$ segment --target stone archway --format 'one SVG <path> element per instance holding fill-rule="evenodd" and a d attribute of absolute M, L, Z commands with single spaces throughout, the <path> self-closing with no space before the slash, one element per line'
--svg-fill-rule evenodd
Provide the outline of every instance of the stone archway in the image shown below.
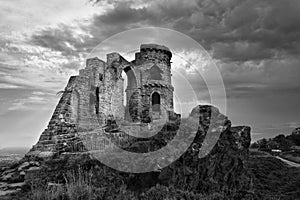
<path fill-rule="evenodd" d="M 137 86 L 137 81 L 134 70 L 129 66 L 127 66 L 123 68 L 124 73 L 125 72 L 127 79 L 127 86 L 125 89 L 124 101 L 125 103 L 125 119 L 129 120 L 130 121 L 134 121 L 133 116 L 137 115 L 137 110 L 129 107 L 135 105 L 136 107 L 137 101 L 137 97 L 135 94 L 135 93 Z M 138 109 L 137 107 L 136 109 Z"/>
<path fill-rule="evenodd" d="M 130 66 L 127 66 L 123 68 L 123 71 L 126 73 L 128 82 L 127 89 L 133 89 L 137 87 L 137 82 L 135 74 L 133 70 Z"/>

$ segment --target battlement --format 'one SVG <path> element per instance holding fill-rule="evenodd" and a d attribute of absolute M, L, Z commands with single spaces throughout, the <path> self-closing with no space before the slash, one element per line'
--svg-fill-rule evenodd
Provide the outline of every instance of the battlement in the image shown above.
<path fill-rule="evenodd" d="M 141 44 L 140 49 L 141 51 L 146 50 L 144 51 L 150 50 L 154 50 L 152 49 L 156 50 L 161 51 L 167 54 L 169 54 L 170 57 L 172 57 L 172 54 L 169 48 L 165 46 L 156 44 Z"/>
<path fill-rule="evenodd" d="M 141 63 L 150 62 L 158 64 L 166 64 L 169 66 L 170 66 L 170 62 L 172 55 L 172 54 L 169 48 L 165 46 L 161 45 L 153 44 L 142 44 L 140 47 L 140 52 L 136 53 L 135 56 L 135 62 L 137 65 Z"/>
<path fill-rule="evenodd" d="M 92 57 L 94 58 L 88 58 L 86 61 L 86 67 L 89 68 L 98 67 L 100 65 L 104 65 L 105 63 L 105 62 L 97 57 Z"/>

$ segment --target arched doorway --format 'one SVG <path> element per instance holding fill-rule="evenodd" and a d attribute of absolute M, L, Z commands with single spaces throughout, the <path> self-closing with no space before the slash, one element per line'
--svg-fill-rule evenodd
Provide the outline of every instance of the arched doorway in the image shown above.
<path fill-rule="evenodd" d="M 137 87 L 137 81 L 134 73 L 131 67 L 128 66 L 124 68 L 122 72 L 122 78 L 124 79 L 124 83 L 123 87 L 124 91 L 124 106 L 126 106 L 134 89 Z"/>
<path fill-rule="evenodd" d="M 159 93 L 155 92 L 152 94 L 152 111 L 155 112 L 160 112 L 160 97 Z"/>
<path fill-rule="evenodd" d="M 133 115 L 137 115 L 137 109 L 139 108 L 130 108 L 130 105 L 135 105 L 136 103 L 136 95 L 133 93 L 136 91 L 137 85 L 137 80 L 134 71 L 130 66 L 127 66 L 123 68 L 122 75 L 123 81 L 124 79 L 123 86 L 123 103 L 125 114 L 125 119 L 129 121 L 132 121 L 134 117 L 133 116 Z"/>

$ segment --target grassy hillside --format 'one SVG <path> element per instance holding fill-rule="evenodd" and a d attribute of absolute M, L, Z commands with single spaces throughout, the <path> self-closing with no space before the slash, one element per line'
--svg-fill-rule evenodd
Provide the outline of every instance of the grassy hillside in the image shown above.
<path fill-rule="evenodd" d="M 300 164 L 300 150 L 298 150 L 296 151 L 283 152 L 281 155 L 280 153 L 280 157 L 281 157 L 287 160 Z"/>
<path fill-rule="evenodd" d="M 126 188 L 125 183 L 117 182 L 113 178 L 109 180 L 103 179 L 104 175 L 110 177 L 106 171 L 96 167 L 95 171 L 91 170 L 68 171 L 64 171 L 63 178 L 65 180 L 64 184 L 53 183 L 49 185 L 49 181 L 45 181 L 51 177 L 45 174 L 34 177 L 34 181 L 30 182 L 23 188 L 23 192 L 13 196 L 7 196 L 6 198 L 18 199 L 25 200 L 29 199 L 38 200 L 44 199 L 51 200 L 59 199 L 63 200 L 80 199 L 92 200 L 101 199 L 128 200 L 175 200 L 179 199 L 190 200 L 225 200 L 236 199 L 232 196 L 229 196 L 219 191 L 208 194 L 201 194 L 177 189 L 173 187 L 169 187 L 161 185 L 157 185 L 146 190 L 142 191 L 134 191 Z M 273 157 L 260 156 L 250 155 L 248 163 L 248 167 L 252 175 L 252 188 L 248 195 L 243 200 L 294 200 L 300 197 L 300 168 L 296 168 L 290 167 L 281 161 Z M 92 176 L 96 173 L 98 176 Z"/>
<path fill-rule="evenodd" d="M 248 164 L 249 169 L 250 169 L 253 176 L 253 191 L 255 195 L 258 199 L 285 199 L 289 200 L 299 199 L 300 195 L 300 168 L 289 167 L 284 163 L 278 159 L 272 157 L 250 156 Z"/>

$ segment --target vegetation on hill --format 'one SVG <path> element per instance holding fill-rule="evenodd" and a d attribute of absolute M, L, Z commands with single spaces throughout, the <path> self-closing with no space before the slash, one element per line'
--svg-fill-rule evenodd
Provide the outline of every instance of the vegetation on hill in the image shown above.
<path fill-rule="evenodd" d="M 273 149 L 278 149 L 282 151 L 289 151 L 298 146 L 300 146 L 300 129 L 298 128 L 296 128 L 290 135 L 286 136 L 282 134 L 280 134 L 273 138 L 267 139 L 263 138 L 260 140 L 251 144 L 250 148 L 258 148 L 259 150 L 266 151 L 270 151 Z"/>
<path fill-rule="evenodd" d="M 300 168 L 290 167 L 288 166 L 280 160 L 274 157 L 258 156 L 250 156 L 248 163 L 248 167 L 251 172 L 253 179 L 253 192 L 257 199 L 271 199 L 292 200 L 299 199 L 300 195 Z"/>
<path fill-rule="evenodd" d="M 197 193 L 183 189 L 179 189 L 169 186 L 158 184 L 151 187 L 140 190 L 129 188 L 121 181 L 106 167 L 92 166 L 96 163 L 86 163 L 86 165 L 79 168 L 75 168 L 66 170 L 61 169 L 60 171 L 56 170 L 51 173 L 46 173 L 42 171 L 38 174 L 33 175 L 21 191 L 23 192 L 6 197 L 7 199 L 26 200 L 85 200 L 100 200 L 104 199 L 113 200 L 202 200 L 228 200 L 235 199 L 235 193 L 229 195 L 222 191 L 218 191 L 206 194 Z M 300 195 L 300 168 L 290 168 L 278 159 L 271 157 L 264 157 L 251 155 L 247 164 L 252 176 L 252 188 L 250 194 L 241 199 L 248 200 L 292 200 L 297 199 Z M 60 166 L 59 163 L 52 162 L 53 167 Z"/>

